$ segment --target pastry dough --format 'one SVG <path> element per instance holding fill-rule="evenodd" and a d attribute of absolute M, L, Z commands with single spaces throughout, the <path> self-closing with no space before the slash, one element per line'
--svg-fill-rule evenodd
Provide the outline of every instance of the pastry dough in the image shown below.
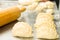
<path fill-rule="evenodd" d="M 55 29 L 56 25 L 54 23 L 53 19 L 53 15 L 45 13 L 39 13 L 37 17 L 36 22 L 34 26 L 36 31 L 36 37 L 39 38 L 51 39 L 55 39 L 59 37 L 57 33 L 56 28 Z"/>
<path fill-rule="evenodd" d="M 47 2 L 39 2 L 39 3 L 35 10 L 37 10 L 35 11 L 42 13 L 40 12 L 49 13 L 51 14 L 54 13 L 53 9 L 54 11 L 54 6 L 55 4 L 54 3 L 50 1 L 45 1 Z"/>
<path fill-rule="evenodd" d="M 32 27 L 27 23 L 23 22 L 19 22 L 15 24 L 12 30 L 13 37 L 14 36 L 25 37 L 32 37 Z"/>
<path fill-rule="evenodd" d="M 51 39 L 55 39 L 59 37 L 56 30 L 55 25 L 56 24 L 52 23 L 47 22 L 42 24 L 37 28 L 36 29 L 36 37 L 39 38 Z"/>
<path fill-rule="evenodd" d="M 49 21 L 49 22 L 53 21 L 53 16 L 51 14 L 43 13 L 39 13 L 37 16 L 36 21 L 35 25 L 34 23 L 35 27 L 39 27 L 37 26 L 41 24 Z"/>
<path fill-rule="evenodd" d="M 46 2 L 40 2 L 37 7 L 36 10 L 37 11 L 43 12 L 41 11 L 43 10 L 48 7 L 47 6 L 45 3 Z M 43 5 L 44 5 L 44 6 L 43 7 Z"/>

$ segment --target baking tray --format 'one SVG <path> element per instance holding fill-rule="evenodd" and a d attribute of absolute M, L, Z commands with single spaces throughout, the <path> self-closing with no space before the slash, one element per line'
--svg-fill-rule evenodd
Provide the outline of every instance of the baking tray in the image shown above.
<path fill-rule="evenodd" d="M 17 38 L 12 36 L 12 34 L 11 30 L 15 23 L 19 22 L 17 20 L 15 21 L 3 26 L 3 27 L 0 28 L 0 40 L 33 40 L 33 38 Z M 0 4 L 0 10 L 8 7 L 13 6 L 18 4 L 17 1 L 1 1 Z M 55 21 L 55 22 L 57 26 L 56 28 L 58 33 L 59 33 L 60 36 L 60 21 Z M 59 14 L 58 10 L 56 8 L 55 13 Z M 38 40 L 49 40 L 47 39 L 35 39 Z M 56 40 L 60 40 L 60 38 L 58 39 L 53 39 Z M 52 40 L 51 38 L 50 40 Z"/>

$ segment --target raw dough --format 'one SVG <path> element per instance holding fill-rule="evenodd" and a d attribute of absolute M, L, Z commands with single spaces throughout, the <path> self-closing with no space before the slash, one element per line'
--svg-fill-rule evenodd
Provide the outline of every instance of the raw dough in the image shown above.
<path fill-rule="evenodd" d="M 12 32 L 13 36 L 24 37 L 32 37 L 32 27 L 27 23 L 23 22 L 19 22 L 15 24 L 12 30 Z"/>
<path fill-rule="evenodd" d="M 39 12 L 44 12 L 41 10 L 45 10 L 43 9 L 47 8 L 46 3 L 44 2 L 40 2 L 36 8 L 36 11 Z M 44 6 L 43 7 L 43 5 L 44 5 Z"/>
<path fill-rule="evenodd" d="M 55 39 L 59 37 L 56 30 L 56 25 L 54 23 L 53 19 L 53 15 L 45 13 L 39 13 L 37 17 L 36 22 L 34 26 L 36 31 L 36 37 L 39 38 L 51 39 Z"/>
<path fill-rule="evenodd" d="M 54 21 L 53 20 L 53 15 L 52 15 L 48 13 L 49 14 L 45 13 L 39 13 L 37 16 L 36 21 L 34 25 L 36 26 L 34 27 L 39 27 L 37 26 L 43 23 L 48 22 Z"/>
<path fill-rule="evenodd" d="M 55 39 L 59 37 L 56 30 L 54 23 L 51 23 L 47 22 L 42 24 L 37 28 L 36 29 L 36 37 L 39 38 L 51 39 Z"/>

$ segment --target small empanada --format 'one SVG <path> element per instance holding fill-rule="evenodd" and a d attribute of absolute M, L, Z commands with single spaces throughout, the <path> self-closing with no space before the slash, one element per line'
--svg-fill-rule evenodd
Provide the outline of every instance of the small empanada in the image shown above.
<path fill-rule="evenodd" d="M 54 20 L 53 15 L 45 13 L 39 13 L 37 17 L 36 22 L 34 25 L 36 32 L 36 37 L 39 38 L 51 39 L 55 39 L 59 37 L 59 35 L 57 33 L 56 29 L 56 25 L 54 23 L 53 18 Z"/>
<path fill-rule="evenodd" d="M 38 27 L 38 25 L 42 24 L 42 23 L 49 22 L 53 21 L 53 18 L 54 18 L 53 15 L 50 14 L 48 13 L 48 14 L 47 13 L 40 13 L 37 15 L 36 21 L 34 25 L 35 25 L 35 27 Z M 37 25 L 37 26 L 36 26 Z"/>
<path fill-rule="evenodd" d="M 51 39 L 55 39 L 59 37 L 59 35 L 57 33 L 55 26 L 55 25 L 56 24 L 47 22 L 42 24 L 37 28 L 36 29 L 36 37 L 39 38 Z"/>
<path fill-rule="evenodd" d="M 12 30 L 12 34 L 13 36 L 24 37 L 32 37 L 32 27 L 27 23 L 23 22 L 19 22 L 15 24 Z"/>

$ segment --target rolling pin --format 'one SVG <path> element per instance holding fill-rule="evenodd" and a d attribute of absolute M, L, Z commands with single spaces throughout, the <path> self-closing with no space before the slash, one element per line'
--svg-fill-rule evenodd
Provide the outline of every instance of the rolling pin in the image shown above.
<path fill-rule="evenodd" d="M 20 8 L 16 6 L 12 6 L 14 7 L 10 7 L 6 9 L 2 10 L 0 10 L 0 27 L 11 22 L 15 20 L 17 20 L 18 17 L 20 17 L 21 13 L 22 12 L 26 9 L 24 7 L 20 7 Z"/>

